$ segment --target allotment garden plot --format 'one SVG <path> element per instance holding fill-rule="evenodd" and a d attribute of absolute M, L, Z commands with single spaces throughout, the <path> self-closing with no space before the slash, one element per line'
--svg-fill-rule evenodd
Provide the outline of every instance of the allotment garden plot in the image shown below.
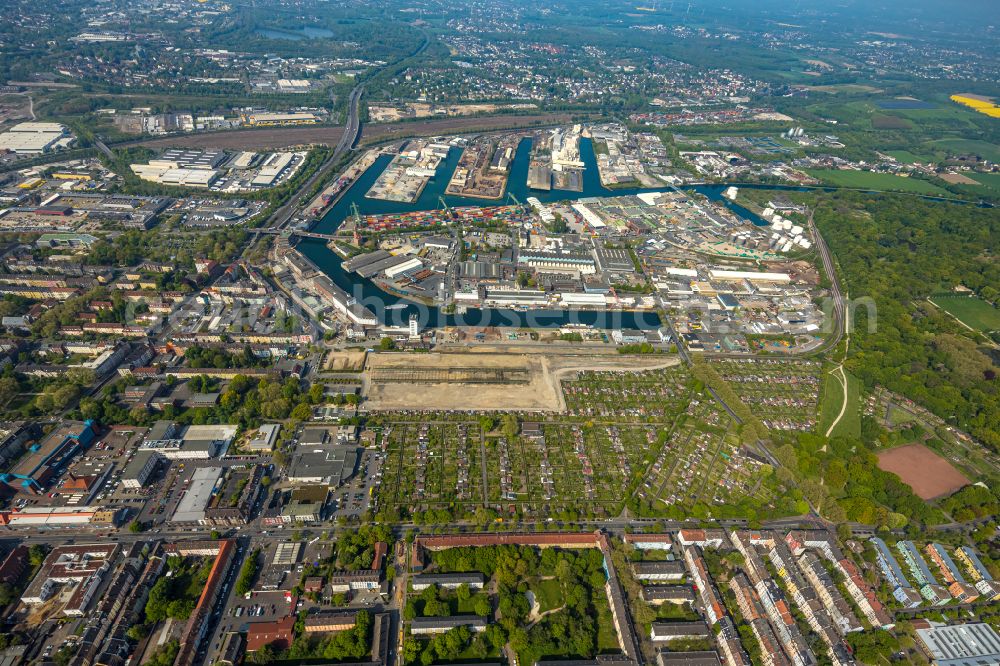
<path fill-rule="evenodd" d="M 822 364 L 816 361 L 776 359 L 730 359 L 711 362 L 719 373 L 733 388 L 747 406 L 772 430 L 793 430 L 804 431 L 813 429 L 816 425 Z"/>
<path fill-rule="evenodd" d="M 682 367 L 677 366 L 658 370 L 634 373 L 581 372 L 574 381 L 564 382 L 563 387 L 567 410 L 571 415 L 593 417 L 608 417 L 621 421 L 671 421 L 683 407 L 688 397 L 688 376 Z"/>
<path fill-rule="evenodd" d="M 424 422 L 394 422 L 384 428 L 382 438 L 387 455 L 382 484 L 384 501 L 399 506 L 463 504 L 473 507 L 483 505 L 481 439 L 481 429 L 477 422 L 428 421 Z"/>
<path fill-rule="evenodd" d="M 770 471 L 760 457 L 741 447 L 734 422 L 707 393 L 700 393 L 691 402 L 653 463 L 640 488 L 640 495 L 646 509 L 655 515 L 690 517 L 695 507 L 701 507 L 700 512 L 715 515 L 725 507 L 749 504 L 764 506 L 772 500 L 774 493 L 766 481 Z"/>
<path fill-rule="evenodd" d="M 556 505 L 568 503 L 586 504 L 603 508 L 607 512 L 614 513 L 620 505 L 625 491 L 645 469 L 655 455 L 657 436 L 656 426 L 589 423 L 545 423 L 540 435 L 518 438 L 518 459 L 523 465 L 525 493 L 516 497 L 536 504 Z"/>

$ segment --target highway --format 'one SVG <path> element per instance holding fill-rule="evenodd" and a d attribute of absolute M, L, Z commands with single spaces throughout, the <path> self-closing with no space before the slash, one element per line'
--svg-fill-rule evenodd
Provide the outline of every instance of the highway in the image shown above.
<path fill-rule="evenodd" d="M 345 130 L 333 153 L 307 180 L 291 198 L 274 212 L 265 226 L 271 229 L 282 229 L 307 202 L 305 200 L 317 182 L 325 180 L 343 155 L 351 150 L 359 137 L 361 128 L 359 111 L 360 101 L 364 88 L 363 84 L 358 84 L 350 93 L 348 105 L 348 116 L 345 125 Z"/>

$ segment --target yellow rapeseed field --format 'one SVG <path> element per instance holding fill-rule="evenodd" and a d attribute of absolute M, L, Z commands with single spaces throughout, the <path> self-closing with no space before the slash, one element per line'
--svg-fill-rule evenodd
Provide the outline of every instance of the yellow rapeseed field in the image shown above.
<path fill-rule="evenodd" d="M 994 103 L 960 95 L 952 95 L 950 99 L 955 102 L 969 107 L 992 118 L 1000 118 L 1000 108 Z"/>

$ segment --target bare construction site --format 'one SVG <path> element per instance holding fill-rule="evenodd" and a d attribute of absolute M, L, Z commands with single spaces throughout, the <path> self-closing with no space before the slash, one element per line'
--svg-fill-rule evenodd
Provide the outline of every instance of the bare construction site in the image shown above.
<path fill-rule="evenodd" d="M 634 372 L 674 366 L 679 362 L 675 356 L 627 356 L 603 354 L 584 355 L 564 352 L 484 352 L 463 351 L 420 354 L 369 354 L 365 368 L 368 390 L 366 405 L 370 411 L 414 410 L 535 411 L 565 411 L 565 404 L 561 384 L 581 371 Z"/>

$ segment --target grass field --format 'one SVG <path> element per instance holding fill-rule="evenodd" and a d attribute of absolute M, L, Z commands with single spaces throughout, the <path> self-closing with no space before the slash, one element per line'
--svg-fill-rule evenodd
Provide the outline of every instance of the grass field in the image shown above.
<path fill-rule="evenodd" d="M 914 178 L 901 177 L 890 174 L 885 174 L 857 171 L 821 169 L 808 169 L 807 173 L 826 182 L 844 187 L 861 188 L 876 190 L 891 190 L 933 195 L 951 196 L 949 192 L 940 187 L 926 181 Z"/>
<path fill-rule="evenodd" d="M 922 162 L 929 161 L 929 157 L 916 154 L 906 150 L 896 150 L 894 151 L 886 151 L 886 153 L 900 162 L 910 164 L 918 162 Z"/>
<path fill-rule="evenodd" d="M 908 129 L 913 126 L 908 120 L 892 115 L 873 115 L 871 119 L 872 128 L 877 130 L 888 129 Z"/>
<path fill-rule="evenodd" d="M 847 397 L 848 405 L 840 421 L 831 433 L 831 437 L 841 436 L 846 437 L 859 438 L 861 431 L 861 385 L 859 380 L 849 373 L 844 372 L 848 383 Z M 843 400 L 843 388 L 839 378 L 839 373 L 832 375 L 827 372 L 824 376 L 824 382 L 820 406 L 821 410 L 817 432 L 824 435 L 839 414 Z"/>
<path fill-rule="evenodd" d="M 932 297 L 932 302 L 970 328 L 983 332 L 1000 330 L 1000 311 L 984 301 L 974 296 L 947 294 Z"/>
<path fill-rule="evenodd" d="M 532 585 L 531 589 L 535 596 L 536 600 L 539 605 L 539 612 L 543 613 L 554 608 L 562 606 L 562 593 L 559 581 L 553 578 L 542 580 L 537 583 Z"/>
<path fill-rule="evenodd" d="M 928 146 L 936 149 L 960 153 L 966 153 L 977 154 L 988 160 L 995 161 L 1000 161 L 1000 146 L 987 141 L 970 139 L 940 139 L 927 143 Z"/>
<path fill-rule="evenodd" d="M 918 421 L 917 417 L 910 412 L 903 409 L 895 405 L 893 405 L 889 410 L 889 420 L 893 426 L 899 426 Z"/>
<path fill-rule="evenodd" d="M 996 193 L 1000 193 L 1000 173 L 976 173 L 968 175 L 974 180 L 982 184 L 982 186 L 991 190 Z"/>

